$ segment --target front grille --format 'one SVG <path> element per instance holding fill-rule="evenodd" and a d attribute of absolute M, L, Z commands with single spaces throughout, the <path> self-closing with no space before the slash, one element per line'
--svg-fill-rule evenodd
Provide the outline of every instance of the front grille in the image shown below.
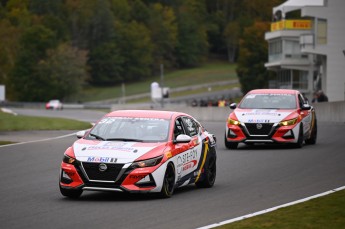
<path fill-rule="evenodd" d="M 245 125 L 250 135 L 269 135 L 272 129 L 273 123 L 245 123 Z M 258 128 L 257 124 L 261 124 L 263 126 L 260 128 Z"/>
<path fill-rule="evenodd" d="M 107 165 L 107 169 L 106 170 L 101 172 L 99 169 L 99 164 L 101 163 L 96 163 L 82 162 L 82 165 L 87 175 L 90 180 L 94 180 L 111 181 L 115 181 L 124 164 L 108 164 L 104 163 Z"/>

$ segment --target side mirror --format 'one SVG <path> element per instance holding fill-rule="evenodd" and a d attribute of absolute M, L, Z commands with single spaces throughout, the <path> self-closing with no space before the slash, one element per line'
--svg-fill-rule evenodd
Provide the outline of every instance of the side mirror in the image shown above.
<path fill-rule="evenodd" d="M 78 131 L 76 134 L 77 138 L 80 139 L 81 138 L 85 135 L 86 131 L 82 130 L 84 131 Z"/>
<path fill-rule="evenodd" d="M 302 110 L 310 110 L 311 108 L 312 107 L 308 104 L 303 104 L 301 107 Z"/>
<path fill-rule="evenodd" d="M 188 143 L 193 139 L 189 136 L 184 134 L 181 134 L 177 136 L 175 141 L 173 142 L 178 143 Z"/>
<path fill-rule="evenodd" d="M 237 103 L 233 103 L 229 105 L 230 110 L 231 109 L 235 109 L 237 107 Z"/>

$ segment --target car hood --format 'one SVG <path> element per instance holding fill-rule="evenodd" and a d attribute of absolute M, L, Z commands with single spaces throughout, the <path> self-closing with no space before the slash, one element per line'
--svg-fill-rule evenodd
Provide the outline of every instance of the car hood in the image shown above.
<path fill-rule="evenodd" d="M 281 121 L 287 117 L 289 115 L 295 111 L 296 110 L 292 110 L 272 109 L 237 109 L 234 111 L 239 121 L 243 123 L 277 123 Z"/>
<path fill-rule="evenodd" d="M 130 163 L 143 156 L 143 155 L 151 152 L 158 148 L 165 145 L 167 143 L 144 143 L 132 142 L 110 141 L 94 141 L 81 139 L 77 141 L 73 144 L 73 149 L 77 160 L 84 162 L 93 162 L 116 163 Z"/>

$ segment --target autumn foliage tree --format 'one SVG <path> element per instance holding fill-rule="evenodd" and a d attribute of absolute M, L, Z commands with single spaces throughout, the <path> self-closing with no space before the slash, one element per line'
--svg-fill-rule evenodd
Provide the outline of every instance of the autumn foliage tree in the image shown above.
<path fill-rule="evenodd" d="M 210 57 L 221 58 L 230 62 L 239 62 L 238 72 L 241 82 L 251 78 L 250 84 L 243 85 L 243 90 L 264 85 L 267 80 L 267 73 L 263 65 L 267 57 L 267 48 L 263 39 L 267 27 L 262 25 L 271 20 L 272 8 L 286 0 L 114 0 L 5 0 L 0 2 L 0 83 L 6 85 L 7 98 L 11 100 L 30 101 L 45 101 L 49 98 L 71 99 L 82 85 L 105 86 L 142 80 L 159 73 L 160 65 L 164 64 L 165 69 L 191 68 L 202 64 Z"/>
<path fill-rule="evenodd" d="M 252 26 L 245 29 L 242 39 L 240 41 L 240 53 L 239 55 L 237 72 L 241 86 L 242 92 L 245 93 L 253 89 L 260 88 L 264 88 L 268 86 L 269 73 L 264 65 L 267 61 L 267 51 L 268 49 L 267 42 L 264 41 L 264 34 L 269 28 L 269 24 L 266 22 L 255 22 Z"/>

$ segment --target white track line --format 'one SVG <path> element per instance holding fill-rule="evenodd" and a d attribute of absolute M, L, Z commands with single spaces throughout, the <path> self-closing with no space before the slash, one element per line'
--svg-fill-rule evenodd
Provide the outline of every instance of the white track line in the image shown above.
<path fill-rule="evenodd" d="M 5 147 L 7 147 L 12 146 L 25 144 L 32 143 L 47 141 L 52 140 L 63 138 L 74 135 L 77 133 L 72 133 L 70 134 L 69 134 L 61 136 L 49 138 L 37 140 L 32 141 L 22 142 L 10 144 L 4 145 L 0 145 L 0 148 Z"/>
<path fill-rule="evenodd" d="M 246 215 L 227 220 L 217 223 L 201 227 L 197 228 L 198 229 L 206 229 L 218 227 L 223 225 L 231 223 L 245 219 L 253 217 L 259 215 L 274 211 L 281 208 L 293 205 L 304 202 L 320 197 L 331 194 L 338 191 L 343 190 L 345 189 L 345 186 L 344 186 L 328 191 L 312 196 L 302 199 L 288 203 L 274 207 L 264 210 L 253 213 Z"/>

